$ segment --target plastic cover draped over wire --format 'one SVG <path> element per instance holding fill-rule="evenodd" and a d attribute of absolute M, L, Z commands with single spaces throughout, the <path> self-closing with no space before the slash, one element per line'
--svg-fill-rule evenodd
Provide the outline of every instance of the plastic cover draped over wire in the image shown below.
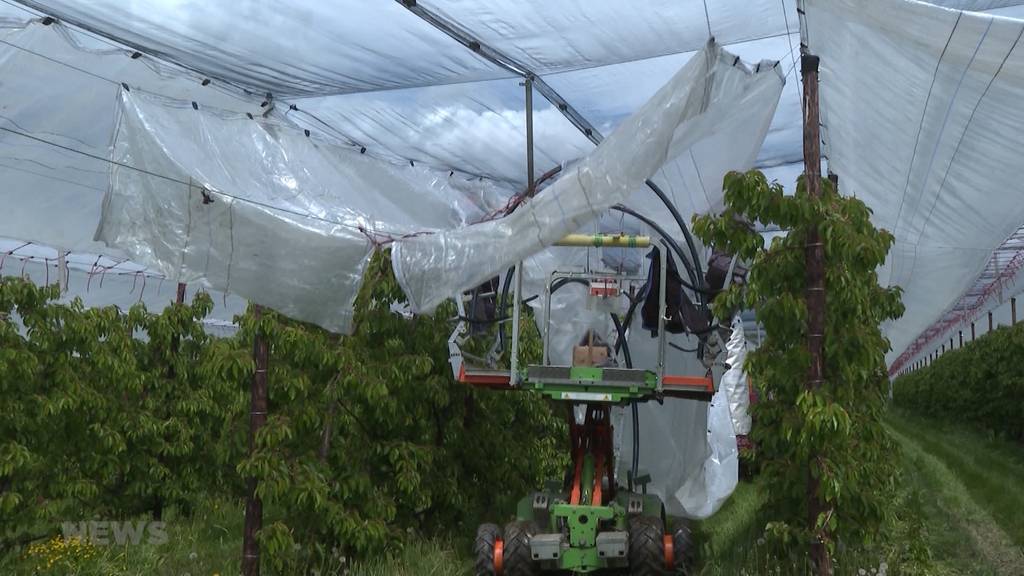
<path fill-rule="evenodd" d="M 406 234 L 463 225 L 503 196 L 491 182 L 413 166 L 391 163 L 354 150 L 317 141 L 289 126 L 250 120 L 247 116 L 205 109 L 134 92 L 122 92 L 124 113 L 116 133 L 111 181 L 97 237 L 164 275 L 186 282 L 201 281 L 209 287 L 238 294 L 300 320 L 313 322 L 333 331 L 346 332 L 350 326 L 352 304 L 359 287 L 365 262 L 375 244 Z"/>
<path fill-rule="evenodd" d="M 536 253 L 589 222 L 616 203 L 624 202 L 659 168 L 708 138 L 718 145 L 701 159 L 708 163 L 703 172 L 708 182 L 719 182 L 726 171 L 750 166 L 763 140 L 783 86 L 782 73 L 770 65 L 760 67 L 756 74 L 716 44 L 710 43 L 637 112 L 621 124 L 597 148 L 543 192 L 504 218 L 459 229 L 400 240 L 391 253 L 396 275 L 415 312 L 429 312 L 450 296 L 479 284 L 518 261 Z"/>
<path fill-rule="evenodd" d="M 474 284 L 452 279 L 452 260 L 439 260 L 414 251 L 463 237 L 476 241 L 481 230 L 501 229 L 513 242 L 494 248 L 501 240 L 486 233 L 474 253 L 483 260 L 455 265 L 481 281 L 508 267 L 507 255 L 517 251 L 524 258 L 544 247 L 527 239 L 538 232 L 532 217 L 542 218 L 544 233 L 554 241 L 605 206 L 625 199 L 666 160 L 702 142 L 714 143 L 718 153 L 697 156 L 709 178 L 718 178 L 725 169 L 749 167 L 763 138 L 783 84 L 780 73 L 765 65 L 757 75 L 716 45 L 709 45 L 640 111 L 624 122 L 605 142 L 535 200 L 504 219 L 466 227 L 467 222 L 480 217 L 505 192 L 488 181 L 380 159 L 354 149 L 321 142 L 290 127 L 131 92 L 122 93 L 124 114 L 115 139 L 115 160 L 150 172 L 115 166 L 98 237 L 171 278 L 202 281 L 213 289 L 230 291 L 298 318 L 341 332 L 349 330 L 352 305 L 366 260 L 376 241 L 395 239 L 396 272 L 417 312 L 424 310 L 421 286 L 430 287 L 432 306 Z"/>
<path fill-rule="evenodd" d="M 1020 171 L 1024 158 L 1024 21 L 942 9 L 920 3 L 885 0 L 806 0 L 803 24 L 811 52 L 821 57 L 820 93 L 823 142 L 830 169 L 838 175 L 841 193 L 860 197 L 873 211 L 874 225 L 890 230 L 897 240 L 879 274 L 881 282 L 904 288 L 905 316 L 885 328 L 893 347 L 889 362 L 954 303 L 984 268 L 991 252 L 1024 223 L 1024 209 L 1020 189 Z"/>

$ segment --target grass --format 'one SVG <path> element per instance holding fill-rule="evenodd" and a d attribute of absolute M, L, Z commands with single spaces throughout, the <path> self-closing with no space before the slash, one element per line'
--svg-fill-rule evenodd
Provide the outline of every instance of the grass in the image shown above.
<path fill-rule="evenodd" d="M 889 422 L 894 432 L 912 439 L 923 450 L 937 458 L 962 484 L 971 498 L 991 514 L 994 520 L 1017 547 L 1024 547 L 1024 449 L 1020 446 L 977 432 L 922 419 L 899 411 Z"/>
<path fill-rule="evenodd" d="M 109 576 L 214 576 L 235 576 L 240 570 L 241 533 L 243 506 L 214 501 L 196 507 L 196 513 L 190 518 L 181 517 L 170 510 L 165 518 L 167 538 L 164 544 L 148 544 L 144 536 L 140 544 L 106 545 L 87 544 L 72 550 L 61 550 L 58 538 L 38 542 L 34 553 L 26 549 L 11 552 L 0 558 L 0 573 L 16 575 Z"/>
<path fill-rule="evenodd" d="M 925 542 L 930 552 L 935 574 L 992 575 L 1024 575 L 1024 546 L 1020 540 L 1024 507 L 1024 448 L 989 438 L 972 431 L 928 421 L 898 411 L 888 419 L 890 431 L 900 444 L 903 453 L 905 483 L 921 494 L 916 511 L 925 521 Z"/>
<path fill-rule="evenodd" d="M 472 563 L 463 550 L 456 550 L 447 542 L 435 540 L 412 544 L 393 557 L 374 560 L 357 565 L 349 572 L 349 576 L 466 576 L 472 574 Z"/>
<path fill-rule="evenodd" d="M 903 481 L 893 504 L 897 517 L 871 548 L 845 550 L 836 556 L 836 574 L 876 574 L 884 562 L 887 576 L 904 574 L 926 576 L 1024 576 L 1024 447 L 949 425 L 941 425 L 896 411 L 886 421 L 899 446 Z M 187 518 L 170 513 L 166 519 L 168 542 L 158 545 L 60 547 L 44 541 L 31 556 L 22 550 L 0 557 L 0 574 L 53 576 L 236 576 L 239 572 L 243 508 L 241 503 L 212 502 L 196 507 L 197 513 Z M 768 496 L 763 486 L 756 481 L 742 482 L 726 505 L 712 518 L 694 524 L 699 560 L 698 576 L 797 574 L 800 570 L 770 562 L 761 540 L 763 524 L 759 514 Z M 417 539 L 387 555 L 357 563 L 336 555 L 310 570 L 309 574 L 345 574 L 349 576 L 460 576 L 473 574 L 467 535 L 456 538 Z"/>

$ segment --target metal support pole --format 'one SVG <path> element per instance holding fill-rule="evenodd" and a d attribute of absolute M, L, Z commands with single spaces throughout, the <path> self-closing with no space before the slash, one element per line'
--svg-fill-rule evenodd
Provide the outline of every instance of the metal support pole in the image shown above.
<path fill-rule="evenodd" d="M 988 311 L 988 330 L 989 332 L 993 331 L 993 315 L 992 311 Z"/>
<path fill-rule="evenodd" d="M 954 350 L 954 340 L 952 336 L 950 338 L 950 351 Z"/>
<path fill-rule="evenodd" d="M 962 348 L 964 344 L 963 337 L 963 332 L 961 329 L 959 332 L 959 347 Z"/>
<path fill-rule="evenodd" d="M 824 380 L 825 284 L 825 253 L 818 222 L 809 225 L 805 250 L 806 272 L 806 304 L 808 312 L 808 349 L 811 360 L 805 388 L 812 391 L 821 387 Z M 803 79 L 803 151 L 805 170 L 805 184 L 808 196 L 815 200 L 821 197 L 819 93 L 818 85 L 819 57 L 803 53 L 801 61 L 801 71 Z M 816 460 L 816 455 L 811 454 L 806 472 L 808 528 L 814 535 L 810 553 L 815 572 L 821 576 L 829 576 L 832 572 L 832 564 L 826 543 L 831 538 L 827 525 L 818 529 L 819 517 L 829 511 L 821 491 L 820 480 L 812 473 L 810 468 Z"/>
<path fill-rule="evenodd" d="M 971 341 L 973 341 L 976 339 L 976 335 L 975 324 L 974 322 L 971 322 Z"/>
<path fill-rule="evenodd" d="M 527 75 L 524 80 L 525 92 L 526 126 L 527 154 L 527 163 L 528 181 L 527 196 L 531 197 L 535 195 L 534 158 L 533 119 L 533 81 L 531 75 Z"/>
<path fill-rule="evenodd" d="M 522 299 L 522 262 L 518 262 L 513 270 L 515 275 L 512 328 L 512 347 L 510 355 L 510 382 L 513 386 L 517 386 L 520 380 L 519 377 L 518 356 L 520 336 L 520 319 Z M 548 299 L 548 306 L 550 306 L 550 293 Z"/>
<path fill-rule="evenodd" d="M 1017 322 L 1016 298 L 1012 297 L 1010 300 L 1011 304 L 1011 326 L 1016 324 Z"/>
<path fill-rule="evenodd" d="M 258 327 L 254 338 L 253 355 L 255 367 L 251 385 L 251 398 L 249 444 L 250 457 L 256 449 L 256 439 L 258 432 L 266 422 L 268 407 L 267 375 L 269 359 L 269 346 Z M 256 492 L 257 482 L 253 476 L 247 479 L 247 497 L 244 520 L 242 565 L 242 576 L 260 576 L 260 551 L 256 536 L 262 526 L 262 502 Z M 262 306 L 253 304 L 253 317 L 258 324 L 262 316 Z"/>
<path fill-rule="evenodd" d="M 659 262 L 660 266 L 659 277 L 659 309 L 658 331 L 659 337 L 658 360 L 658 371 L 657 388 L 659 392 L 663 389 L 663 382 L 665 370 L 665 355 L 667 336 L 665 333 L 665 325 L 667 313 L 667 256 L 669 248 L 666 241 L 662 240 L 659 252 Z"/>
<path fill-rule="evenodd" d="M 58 270 L 58 284 L 61 295 L 67 293 L 69 286 L 69 269 L 67 263 L 67 255 L 71 252 L 63 250 L 58 250 L 57 266 Z"/>

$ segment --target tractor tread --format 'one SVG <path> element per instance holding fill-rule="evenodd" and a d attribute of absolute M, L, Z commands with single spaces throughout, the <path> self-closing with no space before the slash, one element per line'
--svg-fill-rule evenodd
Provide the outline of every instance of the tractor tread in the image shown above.
<path fill-rule="evenodd" d="M 494 562 L 494 547 L 497 540 L 501 538 L 501 530 L 496 524 L 483 524 L 479 526 L 474 544 L 474 553 L 475 559 L 474 570 L 475 576 L 495 576 L 496 572 Z"/>
<path fill-rule="evenodd" d="M 674 559 L 674 569 L 673 574 L 677 576 L 689 576 L 692 571 L 694 560 L 694 553 L 692 535 L 689 525 L 685 521 L 679 520 L 673 533 Z"/>
<path fill-rule="evenodd" d="M 670 573 L 665 569 L 663 540 L 664 534 L 664 524 L 660 518 L 648 516 L 634 516 L 629 519 L 628 529 L 629 543 L 629 559 L 630 575 L 635 576 L 665 576 Z"/>
<path fill-rule="evenodd" d="M 520 522 L 511 522 L 505 527 L 504 536 L 504 576 L 534 576 L 538 573 L 537 566 L 532 560 L 530 546 L 530 538 L 539 531 L 537 525 L 533 522 Z"/>

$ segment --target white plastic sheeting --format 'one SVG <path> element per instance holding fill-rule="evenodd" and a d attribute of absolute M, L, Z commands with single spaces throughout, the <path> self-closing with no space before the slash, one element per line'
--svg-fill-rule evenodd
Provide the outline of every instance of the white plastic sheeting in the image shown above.
<path fill-rule="evenodd" d="M 746 373 L 744 368 L 747 352 L 747 344 L 743 321 L 738 313 L 732 320 L 732 333 L 726 344 L 726 358 L 725 362 L 729 367 L 722 376 L 720 387 L 724 394 L 728 404 L 732 427 L 736 435 L 746 435 L 750 433 L 752 423 L 750 413 L 750 392 Z"/>
<path fill-rule="evenodd" d="M 268 4 L 255 0 L 223 3 L 96 0 L 14 0 L 0 5 L 0 26 L 19 26 L 32 15 L 48 14 L 96 32 L 89 35 L 59 23 L 29 26 L 36 38 L 5 28 L 0 54 L 8 94 L 6 118 L 47 139 L 106 156 L 104 140 L 88 136 L 104 134 L 119 83 L 212 106 L 258 113 L 268 91 L 279 115 L 338 140 L 369 145 L 371 152 L 522 183 L 522 101 L 511 72 L 483 59 L 397 3 L 344 0 L 324 7 L 297 0 Z M 927 46 L 933 60 L 943 33 L 928 6 L 896 0 L 873 2 L 870 14 L 853 3 L 837 3 L 835 13 L 853 10 L 848 22 L 814 18 L 822 3 L 807 1 L 808 21 L 803 23 L 792 0 L 709 0 L 703 3 L 644 0 L 625 7 L 613 1 L 484 3 L 425 0 L 418 4 L 457 24 L 465 32 L 529 65 L 605 132 L 628 114 L 711 34 L 746 60 L 777 59 L 786 75 L 798 80 L 792 57 L 799 46 L 798 28 L 818 53 L 830 52 L 822 82 L 829 83 L 827 68 L 840 63 L 831 57 L 845 51 L 845 70 L 877 78 L 895 68 L 895 60 L 859 59 L 857 34 L 840 34 L 844 42 L 831 41 L 831 26 L 866 26 L 866 38 L 877 37 L 876 21 L 911 22 L 908 26 L 891 25 L 885 33 L 893 52 Z M 0 169 L 6 183 L 0 199 L 9 209 L 0 215 L 0 233 L 65 247 L 119 252 L 90 242 L 106 173 L 105 162 L 6 135 L 0 139 Z M 779 173 L 788 187 L 799 166 L 799 82 L 791 81 L 755 165 Z M 537 138 L 539 173 L 587 148 L 539 97 L 534 99 L 548 136 Z M 953 300 L 945 297 L 915 303 L 893 336 L 895 353 L 927 323 L 916 322 L 918 308 L 933 317 Z M 937 5 L 1015 17 L 1024 16 L 1021 0 L 933 0 Z M 882 105 L 922 96 L 920 86 L 885 97 L 846 76 L 848 90 L 858 90 Z M 859 122 L 885 132 L 917 133 L 910 123 Z M 960 245 L 982 262 L 991 243 Z M 345 99 L 357 91 L 368 95 L 363 101 Z M 977 271 L 949 266 L 951 275 Z M 910 40 L 916 35 L 930 36 L 922 45 Z M 144 82 L 137 74 L 147 68 L 152 72 Z M 950 57 L 961 48 L 951 41 Z"/>
<path fill-rule="evenodd" d="M 187 0 L 171 3 L 155 0 L 27 0 L 20 3 L 149 48 L 152 53 L 250 89 L 268 91 L 280 96 L 333 94 L 487 80 L 512 75 L 476 55 L 420 19 L 397 1 L 337 0 L 329 3 L 240 1 L 228 3 Z M 702 2 L 667 0 L 646 0 L 626 6 L 614 1 L 563 2 L 527 1 L 514 3 L 438 1 L 422 0 L 416 4 L 452 21 L 481 41 L 530 67 L 535 74 L 548 74 L 699 50 L 710 35 L 727 44 L 784 34 L 797 22 L 792 0 L 721 0 Z"/>
<path fill-rule="evenodd" d="M 947 310 L 982 271 L 991 252 L 1024 223 L 1024 206 L 1020 193 L 1020 166 L 1024 164 L 1024 50 L 1021 40 L 1024 22 L 979 14 L 941 9 L 921 3 L 886 0 L 806 0 L 803 27 L 811 52 L 821 56 L 821 97 L 824 150 L 831 170 L 840 175 L 840 190 L 863 199 L 874 211 L 874 223 L 893 232 L 897 241 L 880 275 L 881 281 L 904 288 L 905 316 L 886 328 L 896 357 L 919 333 Z"/>
<path fill-rule="evenodd" d="M 355 150 L 316 141 L 294 128 L 204 108 L 197 110 L 189 104 L 126 91 L 122 93 L 124 113 L 116 133 L 111 183 L 97 237 L 129 254 L 131 258 L 181 282 L 203 281 L 208 286 L 243 296 L 298 319 L 313 322 L 333 331 L 347 332 L 366 259 L 376 242 L 421 231 L 460 226 L 490 206 L 484 198 L 495 191 L 492 183 L 380 160 Z"/>
<path fill-rule="evenodd" d="M 685 479 L 668 499 L 672 504 L 672 509 L 678 501 L 678 508 L 688 517 L 701 519 L 709 517 L 719 509 L 732 493 L 738 482 L 738 449 L 729 409 L 726 392 L 720 388 L 713 396 L 707 410 L 707 431 L 705 435 L 707 455 L 699 465 L 685 469 L 686 475 Z M 680 435 L 675 442 L 692 441 L 693 437 L 684 439 Z"/>
<path fill-rule="evenodd" d="M 514 263 L 536 253 L 595 218 L 616 203 L 623 202 L 667 161 L 688 153 L 695 165 L 703 165 L 707 182 L 719 182 L 726 171 L 751 166 L 767 130 L 783 85 L 781 73 L 769 63 L 756 74 L 716 44 L 710 43 L 701 54 L 691 60 L 635 114 L 621 124 L 595 150 L 534 199 L 526 202 L 508 217 L 455 230 L 398 240 L 392 254 L 396 275 L 415 312 L 428 312 L 453 294 L 474 287 Z M 709 141 L 713 145 L 701 146 L 702 141 Z"/>
<path fill-rule="evenodd" d="M 73 250 L 104 251 L 92 239 L 98 222 L 103 195 L 108 186 L 110 146 L 119 114 L 118 98 L 123 82 L 131 86 L 143 86 L 158 93 L 191 100 L 201 93 L 204 102 L 240 111 L 260 112 L 259 102 L 249 103 L 233 95 L 200 85 L 200 80 L 148 58 L 131 59 L 131 52 L 102 43 L 55 23 L 49 26 L 34 22 L 22 27 L 0 28 L 0 100 L 5 104 L 0 112 L 0 167 L 4 184 L 0 189 L 0 234 L 27 241 L 33 241 Z"/>
<path fill-rule="evenodd" d="M 647 489 L 662 498 L 668 514 L 705 519 L 718 510 L 735 488 L 738 478 L 738 453 L 726 390 L 721 385 L 710 402 L 678 399 L 665 399 L 663 404 L 651 402 L 638 405 L 639 445 L 639 470 L 649 473 L 653 480 Z M 624 478 L 631 465 L 633 449 L 633 421 L 629 408 L 616 408 L 614 415 L 619 454 L 616 472 Z M 629 341 L 634 366 L 651 366 L 657 363 L 657 340 L 646 336 L 638 316 L 630 329 L 636 335 Z M 668 348 L 666 358 L 666 372 L 673 374 L 703 374 L 705 369 L 695 356 Z M 675 339 L 678 343 L 689 346 L 683 339 Z"/>

